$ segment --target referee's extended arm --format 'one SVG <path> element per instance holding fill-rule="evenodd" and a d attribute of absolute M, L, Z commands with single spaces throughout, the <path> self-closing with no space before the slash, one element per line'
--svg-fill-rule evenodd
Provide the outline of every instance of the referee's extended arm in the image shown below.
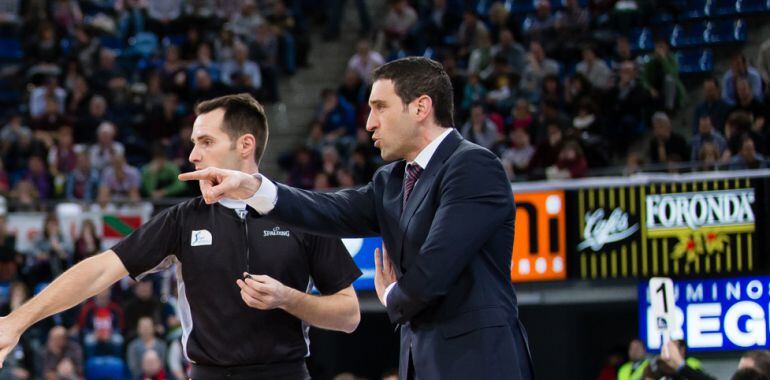
<path fill-rule="evenodd" d="M 66 271 L 36 296 L 8 315 L 0 318 L 0 369 L 6 356 L 18 342 L 23 332 L 35 323 L 49 316 L 66 310 L 99 293 L 128 274 L 127 270 L 115 252 L 109 250 L 84 260 Z"/>

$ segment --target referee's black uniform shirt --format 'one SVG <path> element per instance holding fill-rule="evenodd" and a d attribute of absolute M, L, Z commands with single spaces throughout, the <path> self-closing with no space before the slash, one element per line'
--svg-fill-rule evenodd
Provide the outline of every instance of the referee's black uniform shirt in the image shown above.
<path fill-rule="evenodd" d="M 306 292 L 314 285 L 321 294 L 333 294 L 349 286 L 362 274 L 339 239 L 327 238 L 291 230 L 248 207 L 240 213 L 219 203 L 209 206 L 199 197 L 164 210 L 112 248 L 123 262 L 132 278 L 136 278 L 175 262 L 177 271 L 179 311 L 183 329 L 182 344 L 186 357 L 199 366 L 234 367 L 300 361 L 309 355 L 308 327 L 299 319 L 280 309 L 264 311 L 249 307 L 242 299 L 235 279 L 243 278 L 243 272 L 267 275 L 290 287 Z"/>

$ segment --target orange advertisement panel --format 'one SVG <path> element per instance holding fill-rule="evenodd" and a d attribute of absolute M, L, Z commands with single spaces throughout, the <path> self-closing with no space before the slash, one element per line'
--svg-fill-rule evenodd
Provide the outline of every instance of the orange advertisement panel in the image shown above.
<path fill-rule="evenodd" d="M 562 280 L 566 278 L 566 221 L 565 198 L 564 191 L 547 191 L 543 192 L 519 193 L 513 194 L 516 205 L 516 215 L 514 240 L 511 269 L 511 279 L 515 282 L 531 281 Z"/>

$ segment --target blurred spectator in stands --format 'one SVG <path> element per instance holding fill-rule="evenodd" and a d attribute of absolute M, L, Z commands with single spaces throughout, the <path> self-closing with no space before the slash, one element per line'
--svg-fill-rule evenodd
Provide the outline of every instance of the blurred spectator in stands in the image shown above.
<path fill-rule="evenodd" d="M 474 103 L 482 102 L 486 98 L 487 90 L 481 81 L 480 76 L 476 74 L 470 74 L 463 90 L 463 94 L 460 106 L 460 111 L 464 113 L 468 112 Z"/>
<path fill-rule="evenodd" d="M 576 69 L 577 72 L 582 74 L 588 79 L 592 86 L 601 90 L 606 90 L 611 84 L 612 72 L 605 62 L 597 56 L 595 46 L 589 44 L 582 47 L 582 60 L 577 64 Z"/>
<path fill-rule="evenodd" d="M 141 0 L 126 0 L 123 8 L 118 16 L 118 26 L 119 34 L 124 43 L 128 43 L 129 39 L 140 33 L 145 32 L 148 30 L 150 22 L 146 6 Z"/>
<path fill-rule="evenodd" d="M 0 2 L 0 32 L 4 35 L 16 35 L 22 22 L 21 12 L 22 0 L 4 0 Z"/>
<path fill-rule="evenodd" d="M 645 370 L 649 366 L 649 361 L 646 350 L 642 341 L 638 339 L 635 339 L 630 342 L 628 350 L 628 355 L 629 361 L 619 367 L 617 379 L 620 380 L 627 380 L 640 379 Z"/>
<path fill-rule="evenodd" d="M 608 131 L 607 136 L 613 143 L 617 151 L 626 151 L 631 142 L 636 138 L 641 136 L 645 130 L 645 113 L 648 102 L 647 94 L 639 82 L 636 74 L 635 65 L 632 61 L 625 61 L 619 64 L 619 78 L 617 83 L 610 91 L 608 98 L 612 100 L 609 112 L 612 128 Z"/>
<path fill-rule="evenodd" d="M 730 106 L 720 96 L 719 82 L 715 78 L 711 77 L 704 80 L 703 87 L 704 100 L 696 106 L 693 119 L 693 133 L 697 133 L 698 125 L 700 117 L 704 115 L 711 117 L 712 125 L 719 131 L 724 131 L 724 125 L 727 118 L 730 113 Z"/>
<path fill-rule="evenodd" d="M 367 155 L 368 153 L 365 147 L 358 145 L 352 153 L 350 161 L 350 166 L 353 178 L 355 184 L 360 185 L 366 184 L 371 178 L 375 171 L 375 167 Z"/>
<path fill-rule="evenodd" d="M 455 7 L 449 5 L 447 0 L 434 0 L 427 11 L 426 17 L 421 21 L 417 35 L 420 40 L 418 51 L 422 51 L 427 46 L 435 47 L 444 46 L 447 40 L 453 38 L 462 20 L 461 10 Z M 493 16 L 494 12 L 490 11 L 490 19 L 494 25 L 497 19 Z"/>
<path fill-rule="evenodd" d="M 73 79 L 72 88 L 68 88 L 68 94 L 65 111 L 68 117 L 77 118 L 87 114 L 89 103 L 93 95 L 90 90 L 87 80 L 83 76 L 79 75 Z"/>
<path fill-rule="evenodd" d="M 74 243 L 73 264 L 75 264 L 100 252 L 101 252 L 101 240 L 97 234 L 94 222 L 90 219 L 84 219 L 81 224 L 80 232 Z"/>
<path fill-rule="evenodd" d="M 123 156 L 125 152 L 123 144 L 115 140 L 117 131 L 115 125 L 109 121 L 105 121 L 98 126 L 97 133 L 97 142 L 89 148 L 89 158 L 92 166 L 100 172 L 109 166 L 115 156 Z"/>
<path fill-rule="evenodd" d="M 357 113 L 356 120 L 359 125 L 365 124 L 365 120 L 360 120 L 368 116 L 364 111 L 365 105 L 367 102 L 366 97 L 367 88 L 355 70 L 347 69 L 344 75 L 343 82 L 337 89 L 337 93 L 356 109 Z"/>
<path fill-rule="evenodd" d="M 83 14 L 77 0 L 54 0 L 50 6 L 51 18 L 60 30 L 66 34 L 72 35 L 77 27 L 81 25 L 83 21 Z"/>
<path fill-rule="evenodd" d="M 41 206 L 39 196 L 35 187 L 29 180 L 19 180 L 13 187 L 9 195 L 10 211 L 24 212 L 27 211 L 40 211 Z"/>
<path fill-rule="evenodd" d="M 623 347 L 613 348 L 608 354 L 605 359 L 605 362 L 602 368 L 601 368 L 597 377 L 597 380 L 617 380 L 617 371 L 619 367 L 623 362 L 624 358 Z"/>
<path fill-rule="evenodd" d="M 148 26 L 160 39 L 167 35 L 175 33 L 178 27 L 178 21 L 181 15 L 183 2 L 182 0 L 147 0 L 147 11 L 149 18 Z"/>
<path fill-rule="evenodd" d="M 512 31 L 506 28 L 499 31 L 498 43 L 493 46 L 491 53 L 493 57 L 497 56 L 504 57 L 506 62 L 516 74 L 524 72 L 527 62 L 527 53 L 523 46 L 514 39 L 514 35 Z"/>
<path fill-rule="evenodd" d="M 586 175 L 588 168 L 588 164 L 583 152 L 583 150 L 577 142 L 570 140 L 565 143 L 559 153 L 558 159 L 555 165 L 546 168 L 546 177 L 549 179 L 560 179 L 581 178 Z"/>
<path fill-rule="evenodd" d="M 10 151 L 12 147 L 19 143 L 23 135 L 31 136 L 32 132 L 30 128 L 24 125 L 23 120 L 23 114 L 11 111 L 8 120 L 0 132 L 0 152 L 5 156 Z"/>
<path fill-rule="evenodd" d="M 502 162 L 509 179 L 513 180 L 517 176 L 526 176 L 529 170 L 530 163 L 535 152 L 535 149 L 532 145 L 530 135 L 524 128 L 515 128 L 509 132 L 510 146 L 505 149 L 501 154 Z"/>
<path fill-rule="evenodd" d="M 138 319 L 137 332 L 137 337 L 129 343 L 126 351 L 127 363 L 130 370 L 134 377 L 138 377 L 143 374 L 142 367 L 143 358 L 146 352 L 152 350 L 157 352 L 161 363 L 165 359 L 166 353 L 166 346 L 165 342 L 155 337 L 154 323 L 152 318 L 145 316 Z"/>
<path fill-rule="evenodd" d="M 199 69 L 194 72 L 194 83 L 188 95 L 188 104 L 196 104 L 201 101 L 211 99 L 222 95 L 225 91 L 219 84 L 214 82 L 207 71 L 203 69 Z"/>
<path fill-rule="evenodd" d="M 110 296 L 111 289 L 109 288 L 94 296 L 93 298 L 85 302 L 80 311 L 77 328 L 83 337 L 84 353 L 86 358 L 90 358 L 94 356 L 122 356 L 122 349 L 124 340 L 121 331 L 124 327 L 123 310 L 117 303 L 111 301 Z"/>
<path fill-rule="evenodd" d="M 336 148 L 332 146 L 326 146 L 322 149 L 321 156 L 320 172 L 325 174 L 329 177 L 330 181 L 330 185 L 333 187 L 337 187 L 338 185 L 336 181 L 336 173 L 338 169 L 342 166 L 340 155 Z"/>
<path fill-rule="evenodd" d="M 161 82 L 163 90 L 167 92 L 173 92 L 181 96 L 184 91 L 185 93 L 188 80 L 188 78 L 185 65 L 181 58 L 180 48 L 175 45 L 170 45 L 166 47 L 164 59 L 160 69 Z"/>
<path fill-rule="evenodd" d="M 339 36 L 341 23 L 343 22 L 344 11 L 346 7 L 347 0 L 334 0 L 325 5 L 326 13 L 326 24 L 323 36 L 325 40 L 336 40 Z M 371 24 L 366 2 L 365 0 L 354 0 L 355 2 L 359 18 L 359 35 L 364 36 L 368 34 L 371 28 Z"/>
<path fill-rule="evenodd" d="M 648 153 L 651 163 L 665 163 L 672 160 L 679 161 L 685 161 L 690 155 L 690 151 L 687 142 L 684 137 L 677 133 L 672 131 L 671 121 L 665 113 L 661 112 L 657 112 L 652 116 L 653 134 L 653 138 L 650 140 Z"/>
<path fill-rule="evenodd" d="M 262 74 L 257 63 L 248 59 L 249 57 L 249 48 L 244 43 L 236 42 L 233 46 L 233 56 L 232 60 L 227 61 L 222 64 L 222 82 L 227 85 L 233 85 L 233 78 L 234 74 L 238 74 L 243 78 L 245 77 L 249 85 L 254 91 L 258 91 L 262 86 Z"/>
<path fill-rule="evenodd" d="M 288 169 L 288 174 L 287 183 L 294 187 L 305 189 L 313 189 L 315 181 L 315 178 L 319 171 L 319 166 L 312 151 L 305 147 L 300 147 L 295 151 L 291 161 L 292 161 Z"/>
<path fill-rule="evenodd" d="M 366 39 L 361 39 L 357 42 L 356 52 L 349 60 L 347 66 L 348 70 L 355 72 L 358 76 L 367 86 L 371 85 L 371 72 L 384 63 L 384 59 L 377 51 L 373 51 L 368 40 Z"/>
<path fill-rule="evenodd" d="M 697 134 L 693 136 L 691 143 L 691 152 L 690 159 L 694 161 L 703 161 L 699 158 L 704 144 L 713 144 L 717 154 L 717 157 L 721 157 L 727 148 L 727 141 L 713 126 L 711 119 L 708 115 L 702 115 L 699 120 L 699 129 Z"/>
<path fill-rule="evenodd" d="M 61 50 L 59 42 L 54 26 L 48 22 L 44 22 L 38 26 L 37 33 L 32 35 L 26 40 L 25 56 L 27 67 L 31 68 L 26 72 L 29 75 L 38 73 L 57 76 L 61 73 L 61 69 L 57 65 L 61 56 Z"/>
<path fill-rule="evenodd" d="M 55 326 L 49 331 L 46 345 L 40 350 L 40 358 L 42 365 L 42 374 L 45 379 L 60 379 L 59 374 L 65 374 L 74 372 L 79 377 L 83 377 L 83 354 L 80 345 L 76 342 L 68 339 L 66 329 L 61 326 Z M 65 364 L 67 361 L 71 364 Z M 59 364 L 63 364 L 61 368 Z"/>
<path fill-rule="evenodd" d="M 103 123 L 108 121 L 107 115 L 108 107 L 106 99 L 100 95 L 95 95 L 90 99 L 88 107 L 88 113 L 79 119 L 75 125 L 74 136 L 75 143 L 80 144 L 94 142 L 97 135 L 97 128 Z"/>
<path fill-rule="evenodd" d="M 90 202 L 95 200 L 97 193 L 100 180 L 100 172 L 95 168 L 91 164 L 90 158 L 88 152 L 81 152 L 77 154 L 77 163 L 75 168 L 67 174 L 66 178 L 64 196 L 68 201 L 81 201 Z"/>
<path fill-rule="evenodd" d="M 742 144 L 739 153 L 731 158 L 729 168 L 732 170 L 762 169 L 767 167 L 767 162 L 764 156 L 758 153 L 755 146 L 755 141 L 748 135 L 743 135 Z"/>
<path fill-rule="evenodd" d="M 254 38 L 253 33 L 257 28 L 265 22 L 264 17 L 260 14 L 255 0 L 244 0 L 241 4 L 241 11 L 234 13 L 230 24 L 235 34 L 249 43 Z"/>
<path fill-rule="evenodd" d="M 23 180 L 30 182 L 34 186 L 40 200 L 48 200 L 53 196 L 51 178 L 46 168 L 44 161 L 40 156 L 34 155 L 29 158 L 28 169 L 26 174 L 24 175 Z"/>
<path fill-rule="evenodd" d="M 469 119 L 462 127 L 460 131 L 466 139 L 488 149 L 492 149 L 498 142 L 500 138 L 497 127 L 489 118 L 482 104 L 478 103 L 471 106 Z"/>
<path fill-rule="evenodd" d="M 318 173 L 314 179 L 313 190 L 320 191 L 330 190 L 335 187 L 333 182 L 333 178 L 329 175 L 325 173 Z"/>
<path fill-rule="evenodd" d="M 184 192 L 186 188 L 185 184 L 177 179 L 180 173 L 179 169 L 174 163 L 167 160 L 163 148 L 160 144 L 155 144 L 153 148 L 152 160 L 142 168 L 141 173 L 142 193 L 146 196 L 154 200 L 166 197 L 174 197 L 178 196 Z"/>
<path fill-rule="evenodd" d="M 766 89 L 770 87 L 770 39 L 766 39 L 760 46 L 758 50 L 757 61 L 757 70 L 760 74 L 763 80 Z"/>
<path fill-rule="evenodd" d="M 150 110 L 146 124 L 146 127 L 142 129 L 142 136 L 148 143 L 157 142 L 167 146 L 174 135 L 178 133 L 183 123 L 183 117 L 179 111 L 179 100 L 177 95 L 173 93 L 168 93 L 163 96 L 161 105 Z"/>
<path fill-rule="evenodd" d="M 623 176 L 629 176 L 641 172 L 644 164 L 644 158 L 642 154 L 638 152 L 633 151 L 628 153 L 626 157 L 626 161 L 625 166 L 623 170 Z M 618 365 L 623 363 L 621 361 Z"/>
<path fill-rule="evenodd" d="M 505 132 L 515 129 L 526 129 L 528 133 L 536 133 L 538 129 L 537 120 L 532 112 L 532 107 L 528 100 L 524 98 L 520 98 L 516 100 L 515 105 L 511 111 L 511 119 L 506 125 Z"/>
<path fill-rule="evenodd" d="M 736 97 L 736 101 L 730 112 L 731 113 L 735 111 L 743 111 L 747 113 L 755 120 L 758 118 L 764 118 L 765 112 L 763 104 L 756 98 L 755 98 L 748 81 L 746 78 L 736 78 L 735 81 Z"/>
<path fill-rule="evenodd" d="M 34 242 L 32 251 L 27 255 L 26 274 L 28 284 L 33 285 L 43 282 L 50 282 L 70 266 L 72 258 L 72 248 L 63 237 L 58 218 L 53 214 L 48 214 L 44 221 L 42 233 Z"/>
<path fill-rule="evenodd" d="M 340 167 L 336 172 L 334 176 L 338 188 L 352 188 L 355 184 L 351 170 L 345 167 Z"/>
<path fill-rule="evenodd" d="M 723 155 L 723 161 L 729 161 L 731 155 L 736 155 L 741 151 L 744 137 L 747 135 L 756 141 L 761 141 L 761 136 L 757 134 L 753 131 L 753 121 L 750 115 L 745 112 L 737 111 L 730 114 L 725 124 L 725 131 L 724 135 L 728 144 L 728 150 L 725 151 Z M 754 147 L 758 149 L 759 151 L 759 147 Z"/>
<path fill-rule="evenodd" d="M 77 163 L 77 153 L 74 145 L 72 128 L 68 126 L 61 126 L 58 131 L 56 140 L 56 144 L 49 149 L 47 159 L 49 171 L 53 178 L 54 188 L 54 193 L 58 196 L 64 195 L 64 187 L 67 175 L 76 169 Z"/>
<path fill-rule="evenodd" d="M 213 82 L 217 82 L 221 80 L 221 72 L 219 64 L 214 61 L 211 44 L 204 41 L 199 44 L 197 48 L 195 59 L 188 64 L 188 72 L 194 73 L 196 71 L 200 69 L 206 70 Z"/>
<path fill-rule="evenodd" d="M 721 156 L 720 152 L 717 147 L 717 145 L 712 142 L 706 142 L 701 145 L 700 149 L 696 158 L 698 162 L 697 170 L 702 171 L 711 171 L 718 170 L 721 166 Z"/>
<path fill-rule="evenodd" d="M 737 79 L 744 78 L 748 81 L 755 98 L 760 101 L 763 99 L 762 79 L 760 74 L 757 69 L 749 65 L 745 57 L 742 53 L 737 53 L 731 60 L 730 70 L 726 71 L 722 79 L 722 99 L 730 105 L 734 105 L 737 103 L 736 90 Z"/>
<path fill-rule="evenodd" d="M 738 364 L 738 369 L 751 368 L 755 369 L 763 375 L 770 378 L 770 351 L 766 350 L 754 350 L 743 353 Z"/>
<path fill-rule="evenodd" d="M 139 170 L 136 168 L 127 164 L 123 154 L 116 154 L 111 159 L 111 165 L 104 169 L 102 177 L 101 185 L 99 189 L 98 202 L 104 207 L 108 202 L 117 200 L 122 201 L 126 200 L 137 203 L 140 199 L 140 191 L 141 179 Z"/>
<path fill-rule="evenodd" d="M 526 92 L 532 94 L 532 99 L 539 99 L 540 95 L 539 92 L 542 87 L 542 83 L 544 78 L 549 75 L 559 75 L 559 64 L 554 60 L 547 57 L 541 43 L 536 41 L 531 41 L 530 48 L 526 66 L 522 75 L 521 88 Z"/>
<path fill-rule="evenodd" d="M 355 135 L 356 127 L 355 108 L 333 90 L 331 89 L 324 89 L 321 93 L 322 104 L 320 106 L 316 116 L 316 120 L 322 123 L 322 127 L 324 134 L 328 140 L 345 144 L 349 144 Z"/>
<path fill-rule="evenodd" d="M 555 40 L 555 29 L 556 19 L 551 10 L 551 5 L 549 0 L 537 0 L 535 3 L 535 15 L 528 18 L 531 22 L 529 28 L 525 30 L 525 32 L 531 41 L 547 41 L 548 45 L 545 49 L 550 52 L 556 49 L 557 43 Z"/>
<path fill-rule="evenodd" d="M 660 38 L 655 41 L 655 48 L 653 56 L 644 66 L 643 71 L 641 76 L 642 84 L 649 93 L 652 99 L 652 104 L 656 110 L 661 110 L 674 111 L 681 105 L 686 96 L 686 91 L 679 77 L 679 72 L 678 63 L 675 55 L 671 52 L 669 42 L 664 38 Z"/>
<path fill-rule="evenodd" d="M 577 114 L 580 105 L 583 99 L 592 97 L 593 89 L 591 84 L 585 76 L 579 73 L 575 73 L 567 79 L 564 90 L 564 99 L 565 111 L 573 115 Z"/>
<path fill-rule="evenodd" d="M 483 33 L 477 38 L 478 44 L 475 48 L 471 49 L 468 64 L 468 74 L 478 74 L 483 79 L 487 79 L 491 73 L 492 61 L 493 56 L 492 51 L 492 43 L 491 38 L 488 33 Z"/>
<path fill-rule="evenodd" d="M 42 118 L 46 113 L 47 100 L 53 100 L 57 107 L 58 113 L 63 113 L 65 101 L 67 94 L 65 90 L 61 87 L 59 85 L 58 79 L 54 77 L 46 77 L 44 84 L 33 89 L 30 94 L 29 107 L 30 116 L 34 119 Z"/>
<path fill-rule="evenodd" d="M 559 51 L 564 59 L 571 59 L 576 54 L 580 44 L 588 37 L 589 28 L 591 19 L 589 11 L 581 6 L 578 0 L 568 0 L 564 1 L 564 8 L 558 11 L 555 16 L 554 26 L 556 38 L 559 43 Z"/>
<path fill-rule="evenodd" d="M 178 167 L 180 168 L 180 172 L 187 172 L 193 170 L 194 168 L 193 164 L 189 162 L 189 156 L 195 144 L 191 140 L 192 128 L 190 124 L 185 122 L 179 131 L 170 140 L 170 142 L 167 148 L 167 155 L 172 162 Z M 191 186 L 198 188 L 198 184 L 191 184 Z"/>
<path fill-rule="evenodd" d="M 130 341 L 136 336 L 140 318 L 145 317 L 149 317 L 154 324 L 154 331 L 162 332 L 164 328 L 161 323 L 163 312 L 163 306 L 158 297 L 154 296 L 152 279 L 148 278 L 144 278 L 133 285 L 133 292 L 134 296 L 124 302 L 122 306 L 125 314 L 125 325 L 126 339 Z"/>
<path fill-rule="evenodd" d="M 7 224 L 7 216 L 4 214 L 0 214 L 0 281 L 5 282 L 9 282 L 16 279 L 17 273 L 19 268 L 19 264 L 22 264 L 23 257 L 16 251 L 16 231 L 9 231 Z"/>
<path fill-rule="evenodd" d="M 117 62 L 117 53 L 110 49 L 103 47 L 100 51 L 98 64 L 94 72 L 93 77 L 99 79 L 91 83 L 96 93 L 106 94 L 111 91 L 125 87 L 127 83 L 127 78 L 126 74 Z"/>
<path fill-rule="evenodd" d="M 621 35 L 616 38 L 614 51 L 612 56 L 610 65 L 613 70 L 617 71 L 621 69 L 621 66 L 624 62 L 629 61 L 633 63 L 635 67 L 633 68 L 638 69 L 639 64 L 638 57 L 632 52 L 630 43 L 627 36 Z"/>
<path fill-rule="evenodd" d="M 236 37 L 230 24 L 226 24 L 219 32 L 219 37 L 213 40 L 216 60 L 221 63 L 229 61 L 234 58 L 234 44 L 240 40 Z"/>
<path fill-rule="evenodd" d="M 387 47 L 392 50 L 399 49 L 416 26 L 418 19 L 418 15 L 414 8 L 405 0 L 389 0 L 388 5 L 389 9 L 384 18 L 383 30 Z"/>
<path fill-rule="evenodd" d="M 310 48 L 310 39 L 298 23 L 293 14 L 288 8 L 284 0 L 277 0 L 272 2 L 272 5 L 267 14 L 267 22 L 274 28 L 279 40 L 280 60 L 283 74 L 293 75 L 296 71 L 298 65 L 307 66 L 307 58 Z"/>
<path fill-rule="evenodd" d="M 158 353 L 154 350 L 151 349 L 144 352 L 141 361 L 141 372 L 138 377 L 144 380 L 163 380 L 167 379 L 162 359 L 160 358 Z"/>
<path fill-rule="evenodd" d="M 544 176 L 545 172 L 544 173 L 545 168 L 555 165 L 557 161 L 563 145 L 563 130 L 560 124 L 553 122 L 549 122 L 546 126 L 546 138 L 541 141 L 536 148 L 535 153 L 530 162 L 530 172 L 536 172 L 538 177 Z"/>
<path fill-rule="evenodd" d="M 55 131 L 61 124 L 69 122 L 64 116 L 59 103 L 54 97 L 46 97 L 44 100 L 44 108 L 42 113 L 37 117 L 30 120 L 30 126 L 35 133 L 36 137 L 50 138 L 50 132 Z"/>

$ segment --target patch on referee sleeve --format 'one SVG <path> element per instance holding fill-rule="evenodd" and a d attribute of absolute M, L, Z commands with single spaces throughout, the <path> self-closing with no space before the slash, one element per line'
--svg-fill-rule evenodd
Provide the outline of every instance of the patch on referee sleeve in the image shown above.
<path fill-rule="evenodd" d="M 191 234 L 191 246 L 197 246 L 212 245 L 212 237 L 211 233 L 207 230 L 203 229 L 204 230 L 193 230 Z"/>

